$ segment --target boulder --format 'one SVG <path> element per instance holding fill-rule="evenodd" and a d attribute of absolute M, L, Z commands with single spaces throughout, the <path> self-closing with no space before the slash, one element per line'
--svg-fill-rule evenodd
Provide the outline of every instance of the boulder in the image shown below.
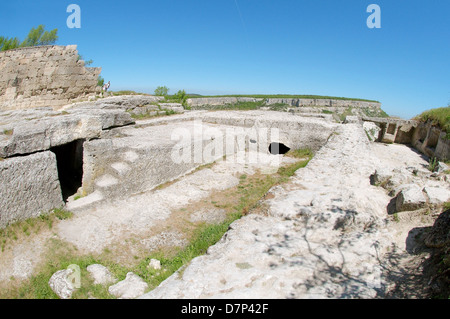
<path fill-rule="evenodd" d="M 134 299 L 144 294 L 147 288 L 148 290 L 148 285 L 142 278 L 131 272 L 130 271 L 127 275 L 125 280 L 121 281 L 114 285 L 108 288 L 109 294 L 113 295 L 119 299 Z"/>
<path fill-rule="evenodd" d="M 439 187 L 435 187 L 427 186 L 424 189 L 424 191 L 427 195 L 429 199 L 429 203 L 433 205 L 441 205 L 446 202 L 450 200 L 450 191 L 447 189 Z"/>
<path fill-rule="evenodd" d="M 405 186 L 403 190 L 398 194 L 396 201 L 396 212 L 408 211 L 412 211 L 426 207 L 427 203 L 427 199 L 422 191 L 422 188 L 414 184 L 410 184 Z"/>
<path fill-rule="evenodd" d="M 117 280 L 112 274 L 105 266 L 97 264 L 87 266 L 87 270 L 91 275 L 94 280 L 94 284 L 98 284 L 105 285 L 117 282 Z"/>
<path fill-rule="evenodd" d="M 387 184 L 392 177 L 393 175 L 392 171 L 388 169 L 384 168 L 378 168 L 372 176 L 371 174 L 371 184 L 377 186 L 383 186 Z"/>
<path fill-rule="evenodd" d="M 74 274 L 74 269 L 67 269 L 65 270 L 61 270 L 53 274 L 49 281 L 49 285 L 52 290 L 62 299 L 71 299 L 73 292 L 77 289 L 76 285 L 73 281 L 72 275 Z"/>
<path fill-rule="evenodd" d="M 161 265 L 160 261 L 155 259 L 151 259 L 150 263 L 149 263 L 148 267 L 155 270 L 159 270 L 161 269 Z"/>

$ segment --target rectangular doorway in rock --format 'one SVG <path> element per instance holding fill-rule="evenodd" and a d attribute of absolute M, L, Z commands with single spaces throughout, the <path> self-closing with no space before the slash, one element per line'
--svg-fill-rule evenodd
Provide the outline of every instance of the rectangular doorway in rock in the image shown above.
<path fill-rule="evenodd" d="M 76 193 L 78 189 L 82 186 L 83 168 L 83 145 L 85 140 L 77 140 L 70 143 L 63 145 L 51 148 L 51 151 L 56 154 L 58 173 L 62 194 L 64 201 L 67 201 L 68 198 Z"/>

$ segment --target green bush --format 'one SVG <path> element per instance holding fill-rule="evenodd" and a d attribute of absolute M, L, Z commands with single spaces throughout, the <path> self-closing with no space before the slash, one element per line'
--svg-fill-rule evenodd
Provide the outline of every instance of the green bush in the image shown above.
<path fill-rule="evenodd" d="M 169 90 L 170 89 L 165 86 L 159 86 L 155 89 L 154 94 L 154 95 L 159 96 L 167 96 L 169 91 Z"/>
<path fill-rule="evenodd" d="M 101 75 L 100 77 L 99 75 L 98 80 L 97 86 L 103 87 L 105 81 L 103 77 Z"/>

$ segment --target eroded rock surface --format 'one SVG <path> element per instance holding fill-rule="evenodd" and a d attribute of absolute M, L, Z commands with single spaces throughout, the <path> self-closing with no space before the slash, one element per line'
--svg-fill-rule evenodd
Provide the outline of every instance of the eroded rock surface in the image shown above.
<path fill-rule="evenodd" d="M 267 216 L 249 215 L 232 224 L 231 228 L 219 243 L 209 249 L 207 255 L 195 259 L 185 268 L 171 277 L 143 298 L 357 298 L 372 298 L 382 291 L 383 283 L 379 259 L 391 242 L 385 224 L 386 215 L 385 206 L 389 199 L 383 190 L 370 185 L 370 176 L 376 161 L 371 155 L 371 147 L 361 125 L 349 124 L 341 127 L 325 146 L 318 152 L 306 168 L 299 170 L 289 183 L 272 189 L 263 205 L 267 206 Z"/>

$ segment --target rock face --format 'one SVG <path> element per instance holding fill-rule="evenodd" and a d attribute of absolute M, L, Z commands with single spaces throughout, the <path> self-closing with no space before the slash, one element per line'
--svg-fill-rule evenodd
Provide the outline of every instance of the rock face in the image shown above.
<path fill-rule="evenodd" d="M 203 164 L 209 163 L 228 155 L 254 147 L 267 154 L 270 142 L 283 142 L 293 149 L 302 148 L 319 149 L 327 140 L 338 125 L 319 119 L 306 119 L 286 113 L 263 111 L 253 112 L 233 112 L 193 113 L 167 119 L 163 126 L 156 120 L 141 121 L 137 128 L 130 126 L 116 129 L 102 134 L 101 139 L 84 143 L 84 172 L 82 186 L 83 193 L 92 197 L 101 195 L 102 198 L 116 198 L 147 191 L 167 181 L 177 178 Z M 76 209 L 84 201 L 77 201 L 69 204 L 69 209 Z M 174 160 L 174 154 L 185 154 L 188 156 L 181 161 Z M 257 143 L 253 144 L 248 141 L 253 138 Z"/>
<path fill-rule="evenodd" d="M 219 243 L 209 248 L 207 255 L 196 258 L 183 270 L 174 274 L 154 290 L 142 298 L 358 298 L 374 298 L 384 286 L 378 259 L 390 242 L 389 237 L 384 228 L 385 206 L 389 199 L 382 189 L 370 185 L 369 178 L 376 160 L 371 157 L 370 145 L 361 125 L 348 124 L 341 127 L 317 153 L 307 167 L 298 171 L 286 185 L 274 187 L 260 204 L 267 209 L 264 215 L 248 215 L 232 224 L 230 229 Z"/>
<path fill-rule="evenodd" d="M 425 243 L 428 247 L 437 248 L 442 248 L 450 246 L 450 210 L 445 210 L 447 211 L 441 213 L 435 222 L 430 232 L 425 239 Z"/>
<path fill-rule="evenodd" d="M 0 110 L 9 110 L 48 106 L 57 107 L 68 104 L 75 99 L 84 98 L 94 95 L 101 90 L 97 85 L 98 77 L 101 72 L 101 68 L 85 68 L 84 61 L 80 60 L 75 44 L 70 46 L 43 46 L 27 48 L 22 48 L 0 52 Z"/>
<path fill-rule="evenodd" d="M 117 109 L 111 110 L 96 109 L 91 107 L 78 107 L 73 109 L 62 112 L 57 112 L 50 109 L 15 111 L 17 112 L 0 112 L 0 130 L 3 132 L 10 132 L 10 134 L 0 134 L 0 157 L 5 158 L 20 155 L 24 155 L 40 151 L 44 151 L 54 147 L 66 144 L 76 140 L 98 138 L 103 131 L 110 128 L 130 124 L 134 122 L 129 113 Z"/>
<path fill-rule="evenodd" d="M 64 203 L 62 198 L 60 185 L 57 168 L 56 157 L 54 153 L 47 151 L 46 152 L 38 153 L 24 157 L 18 157 L 7 159 L 0 161 L 0 229 L 12 222 L 38 216 L 41 213 L 45 213 L 54 208 L 62 207 Z"/>
<path fill-rule="evenodd" d="M 349 100 L 318 99 L 288 98 L 266 98 L 268 99 L 245 97 L 214 97 L 212 98 L 192 98 L 187 100 L 188 105 L 191 107 L 219 106 L 229 104 L 234 104 L 244 102 L 259 102 L 264 101 L 264 105 L 268 106 L 278 104 L 284 104 L 293 107 L 349 107 L 362 108 L 379 109 L 381 108 L 381 104 L 377 102 L 372 102 Z"/>
<path fill-rule="evenodd" d="M 83 142 L 99 138 L 104 131 L 114 127 L 127 125 L 135 122 L 129 113 L 120 108 L 103 108 L 94 103 L 69 106 L 65 111 L 55 111 L 50 108 L 42 108 L 0 112 L 0 223 L 0 229 L 12 222 L 38 216 L 41 213 L 46 213 L 50 210 L 64 206 L 63 200 L 70 188 L 73 195 L 81 184 L 81 180 L 83 161 Z"/>
<path fill-rule="evenodd" d="M 447 160 L 450 156 L 450 140 L 446 138 L 446 132 L 435 127 L 434 127 L 432 122 L 423 123 L 413 120 L 408 120 L 389 118 L 380 118 L 363 116 L 362 118 L 367 124 L 365 123 L 367 135 L 372 136 L 375 132 L 377 136 L 375 140 L 385 143 L 396 143 L 412 145 L 415 149 L 429 157 L 435 157 L 441 160 Z M 376 122 L 377 130 L 370 129 Z"/>

